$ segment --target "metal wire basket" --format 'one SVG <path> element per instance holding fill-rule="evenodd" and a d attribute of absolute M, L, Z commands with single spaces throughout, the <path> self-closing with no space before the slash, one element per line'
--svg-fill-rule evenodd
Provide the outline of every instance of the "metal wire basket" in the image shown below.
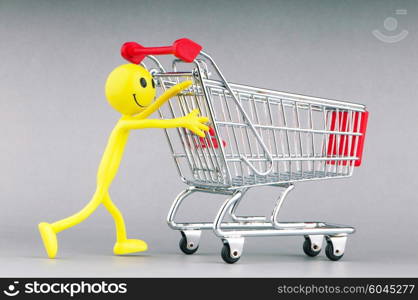
<path fill-rule="evenodd" d="M 170 72 L 154 73 L 161 88 L 166 89 L 184 80 L 193 80 L 193 85 L 177 97 L 177 101 L 171 101 L 166 109 L 161 109 L 161 117 L 173 118 L 185 115 L 197 107 L 203 116 L 209 116 L 211 129 L 209 137 L 203 139 L 184 129 L 178 129 L 176 134 L 169 132 L 168 137 L 172 153 L 182 178 L 187 184 L 202 187 L 233 188 L 289 183 L 301 181 L 345 177 L 352 176 L 355 166 L 360 164 L 367 113 L 363 105 L 339 101 L 299 95 L 252 87 L 247 85 L 231 84 L 224 80 L 213 61 L 206 55 L 206 60 L 200 59 L 196 60 L 194 69 L 189 72 Z M 208 59 L 218 73 L 220 80 L 206 78 Z"/>

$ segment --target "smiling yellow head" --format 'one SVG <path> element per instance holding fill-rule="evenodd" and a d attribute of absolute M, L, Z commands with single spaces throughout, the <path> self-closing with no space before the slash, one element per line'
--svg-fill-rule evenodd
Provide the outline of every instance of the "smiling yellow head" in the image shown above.
<path fill-rule="evenodd" d="M 127 64 L 116 67 L 108 76 L 105 87 L 105 91 L 106 97 L 110 105 L 116 110 L 125 115 L 134 115 L 140 112 L 145 108 L 152 103 L 156 93 L 155 84 L 151 75 L 146 69 L 141 66 L 133 64 Z"/>

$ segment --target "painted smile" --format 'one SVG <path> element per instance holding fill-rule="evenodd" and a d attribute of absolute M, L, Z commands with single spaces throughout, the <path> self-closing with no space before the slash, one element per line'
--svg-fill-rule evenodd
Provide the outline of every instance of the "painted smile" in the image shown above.
<path fill-rule="evenodd" d="M 136 94 L 133 94 L 133 97 L 135 102 L 139 107 L 143 108 L 146 107 L 140 104 L 139 103 L 136 98 Z"/>

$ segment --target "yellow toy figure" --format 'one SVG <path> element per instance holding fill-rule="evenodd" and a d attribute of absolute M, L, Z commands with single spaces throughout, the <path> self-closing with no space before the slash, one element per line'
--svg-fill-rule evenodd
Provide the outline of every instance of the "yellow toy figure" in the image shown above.
<path fill-rule="evenodd" d="M 178 118 L 165 120 L 157 119 L 146 119 L 168 100 L 191 85 L 192 81 L 186 81 L 173 86 L 164 93 L 153 103 L 156 93 L 155 84 L 151 75 L 145 68 L 135 64 L 126 64 L 118 67 L 111 72 L 107 80 L 105 90 L 107 100 L 113 108 L 123 115 L 114 128 L 110 136 L 97 173 L 97 188 L 91 201 L 79 212 L 69 217 L 53 223 L 42 222 L 38 226 L 48 257 L 55 258 L 58 250 L 58 243 L 56 234 L 80 223 L 92 214 L 100 204 L 103 204 L 113 217 L 116 229 L 116 242 L 113 249 L 114 254 L 120 255 L 147 250 L 147 243 L 141 240 L 127 238 L 124 220 L 121 213 L 109 196 L 109 188 L 117 172 L 129 134 L 131 129 L 158 128 L 170 128 L 183 127 L 190 130 L 199 136 L 204 137 L 209 128 L 204 123 L 208 122 L 208 118 L 199 116 L 199 111 L 195 110 L 186 116 Z"/>

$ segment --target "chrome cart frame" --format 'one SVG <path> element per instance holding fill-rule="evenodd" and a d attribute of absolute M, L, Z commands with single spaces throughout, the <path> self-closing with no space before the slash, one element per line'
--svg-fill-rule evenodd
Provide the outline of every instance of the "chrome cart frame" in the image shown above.
<path fill-rule="evenodd" d="M 308 256 L 317 256 L 321 250 L 324 238 L 327 242 L 326 255 L 330 260 L 338 260 L 344 255 L 347 235 L 354 232 L 354 227 L 318 222 L 279 222 L 279 213 L 284 201 L 296 182 L 351 177 L 355 166 L 360 165 L 368 114 L 364 105 L 257 88 L 227 82 L 212 58 L 203 51 L 192 63 L 185 63 L 176 58 L 172 63 L 172 70 L 168 72 L 154 56 L 148 56 L 153 65 L 150 69 L 160 89 L 164 90 L 184 80 L 192 80 L 193 84 L 159 111 L 162 118 L 174 118 L 184 116 L 197 107 L 203 115 L 208 117 L 211 130 L 206 138 L 200 138 L 189 131 L 181 128 L 165 133 L 181 179 L 189 186 L 176 197 L 166 220 L 170 227 L 181 232 L 180 249 L 188 255 L 197 251 L 202 230 L 212 230 L 223 241 L 222 258 L 228 263 L 234 263 L 241 257 L 245 237 L 256 236 L 305 236 L 304 251 Z M 177 212 L 185 200 L 196 192 L 218 194 L 227 196 L 213 222 L 181 223 L 175 221 Z M 281 192 L 269 217 L 251 216 L 237 216 L 236 211 L 248 189 L 266 185 L 277 186 Z"/>

